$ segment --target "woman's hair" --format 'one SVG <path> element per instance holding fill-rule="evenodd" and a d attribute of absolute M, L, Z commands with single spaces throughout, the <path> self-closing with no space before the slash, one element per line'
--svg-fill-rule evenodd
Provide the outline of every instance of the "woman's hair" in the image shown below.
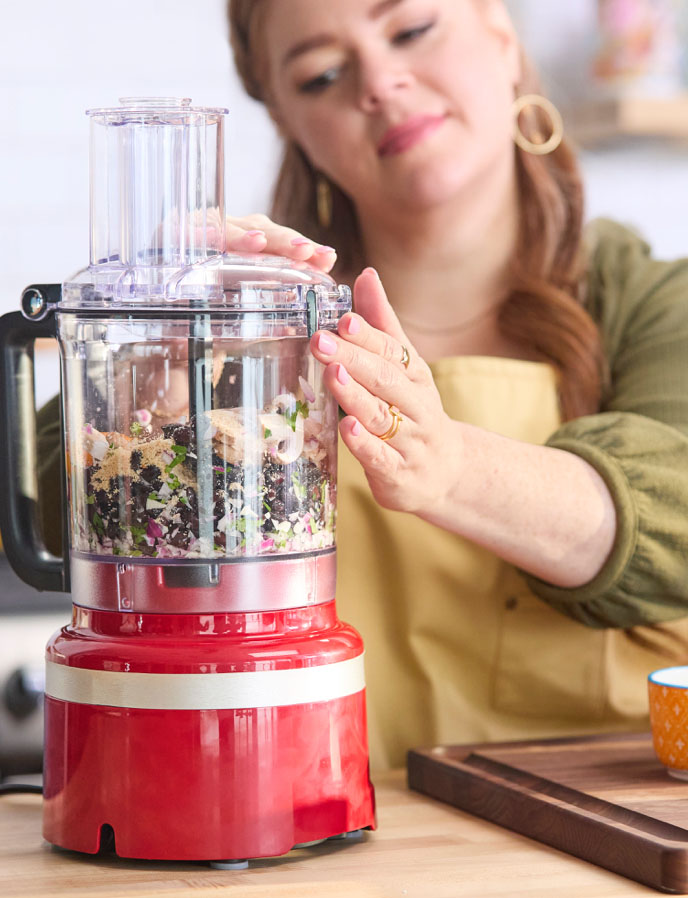
<path fill-rule="evenodd" d="M 538 156 L 515 147 L 519 190 L 520 230 L 511 269 L 511 289 L 500 310 L 499 325 L 504 335 L 533 350 L 539 357 L 550 362 L 558 372 L 561 412 L 565 420 L 599 411 L 607 371 L 598 327 L 584 307 L 585 297 L 584 259 L 582 249 L 583 198 L 582 183 L 575 156 L 565 140 L 552 154 Z M 337 249 L 339 270 L 350 272 L 366 265 L 355 208 L 347 195 L 331 182 L 332 202 L 331 226 L 323 228 L 317 216 L 317 184 L 319 175 L 296 143 L 287 140 L 275 186 L 271 214 L 275 220 Z M 256 41 L 262 4 L 257 0 L 227 0 L 230 35 L 237 70 L 250 97 L 269 104 L 265 86 L 265 60 Z M 542 112 L 529 107 L 519 118 L 521 129 L 532 140 L 538 132 L 546 134 L 550 124 Z M 522 53 L 522 76 L 516 95 L 541 93 L 537 76 L 531 62 Z"/>

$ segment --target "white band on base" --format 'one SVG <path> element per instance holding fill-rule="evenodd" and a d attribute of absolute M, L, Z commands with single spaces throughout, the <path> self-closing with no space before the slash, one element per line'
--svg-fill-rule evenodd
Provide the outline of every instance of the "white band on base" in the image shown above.
<path fill-rule="evenodd" d="M 68 666 L 46 661 L 46 696 L 67 702 L 117 707 L 171 710 L 240 709 L 287 706 L 329 701 L 357 693 L 365 687 L 363 657 L 363 653 L 354 658 L 329 664 L 294 669 L 224 673 L 174 674 L 103 671 Z"/>

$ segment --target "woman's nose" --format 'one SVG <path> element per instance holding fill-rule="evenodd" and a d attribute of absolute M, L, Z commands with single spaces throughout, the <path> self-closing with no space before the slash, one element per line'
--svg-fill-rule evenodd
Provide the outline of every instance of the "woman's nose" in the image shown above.
<path fill-rule="evenodd" d="M 379 54 L 374 58 L 359 60 L 359 77 L 358 92 L 360 108 L 367 113 L 376 112 L 390 100 L 395 98 L 397 94 L 406 90 L 413 83 L 413 76 L 403 65 L 399 60 L 395 60 L 386 55 Z"/>

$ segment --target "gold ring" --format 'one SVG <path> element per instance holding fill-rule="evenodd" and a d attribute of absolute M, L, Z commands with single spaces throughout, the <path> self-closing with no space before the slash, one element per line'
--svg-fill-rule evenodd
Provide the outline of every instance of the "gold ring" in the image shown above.
<path fill-rule="evenodd" d="M 394 437 L 398 430 L 401 422 L 403 419 L 396 407 L 390 404 L 389 407 L 389 411 L 392 417 L 392 422 L 387 431 L 378 437 L 383 441 L 387 441 Z"/>
<path fill-rule="evenodd" d="M 401 363 L 407 370 L 410 362 L 410 355 L 407 347 L 402 344 L 402 354 Z"/>

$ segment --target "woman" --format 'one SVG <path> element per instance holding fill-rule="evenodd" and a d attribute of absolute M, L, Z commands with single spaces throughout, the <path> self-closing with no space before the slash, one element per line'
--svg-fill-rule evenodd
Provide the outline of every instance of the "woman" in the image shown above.
<path fill-rule="evenodd" d="M 317 333 L 311 351 L 326 367 L 326 382 L 342 408 L 338 532 L 338 608 L 359 629 L 365 641 L 372 766 L 399 765 L 410 746 L 643 728 L 647 712 L 645 677 L 654 668 L 687 660 L 688 620 L 688 262 L 655 263 L 641 239 L 613 222 L 599 222 L 583 236 L 581 186 L 574 158 L 557 133 L 556 112 L 544 110 L 536 82 L 500 0 L 229 0 L 229 17 L 237 67 L 250 94 L 265 102 L 286 142 L 271 215 L 231 220 L 227 249 L 275 252 L 308 261 L 354 284 L 355 313 L 343 317 L 337 334 Z"/>
<path fill-rule="evenodd" d="M 284 252 L 353 280 L 355 311 L 340 323 L 338 335 L 316 334 L 311 346 L 342 409 L 340 470 L 338 599 L 341 615 L 359 627 L 366 642 L 372 764 L 399 764 L 411 745 L 641 728 L 646 724 L 646 676 L 651 669 L 686 659 L 688 595 L 688 262 L 658 264 L 638 237 L 612 222 L 598 222 L 582 239 L 581 185 L 573 155 L 556 134 L 556 113 L 542 114 L 538 97 L 520 115 L 514 99 L 539 92 L 501 0 L 289 0 L 230 0 L 228 9 L 236 64 L 250 95 L 265 102 L 286 143 L 274 201 L 272 222 L 259 216 L 233 220 L 229 247 Z"/>

